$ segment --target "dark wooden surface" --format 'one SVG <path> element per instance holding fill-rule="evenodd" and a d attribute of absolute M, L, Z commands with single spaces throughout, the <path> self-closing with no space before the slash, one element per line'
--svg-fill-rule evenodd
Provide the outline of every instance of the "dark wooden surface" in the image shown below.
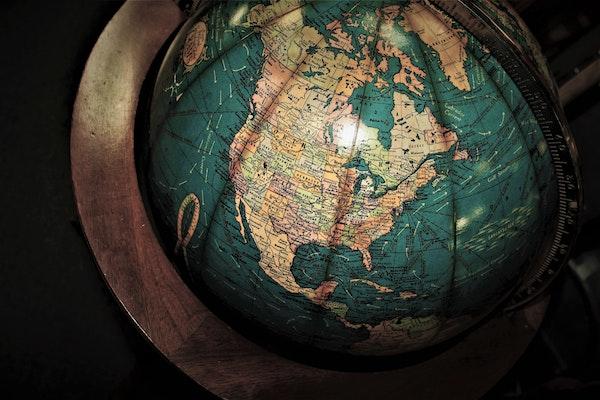
<path fill-rule="evenodd" d="M 546 305 L 545 299 L 509 316 L 499 315 L 472 332 L 458 344 L 425 361 L 393 370 L 378 372 L 342 372 L 308 366 L 279 356 L 246 339 L 213 315 L 187 288 L 163 252 L 151 227 L 142 202 L 136 175 L 133 147 L 135 113 L 142 82 L 157 51 L 183 18 L 171 1 L 131 2 L 125 4 L 106 27 L 88 60 L 74 108 L 71 143 L 72 174 L 78 209 L 87 239 L 107 284 L 137 327 L 163 355 L 198 383 L 217 395 L 229 398 L 294 398 L 301 399 L 355 397 L 364 398 L 396 397 L 411 398 L 478 398 L 496 382 L 516 361 L 529 343 L 542 319 Z"/>

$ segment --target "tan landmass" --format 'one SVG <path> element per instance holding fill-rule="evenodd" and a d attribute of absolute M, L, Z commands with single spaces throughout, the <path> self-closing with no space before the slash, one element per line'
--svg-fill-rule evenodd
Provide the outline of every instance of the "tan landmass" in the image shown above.
<path fill-rule="evenodd" d="M 404 300 L 411 299 L 417 297 L 417 294 L 411 291 L 402 291 L 401 293 L 400 291 L 399 297 Z"/>
<path fill-rule="evenodd" d="M 354 51 L 353 45 L 352 44 L 350 35 L 342 30 L 339 21 L 333 21 L 325 27 L 330 30 L 334 38 L 335 39 L 330 42 L 332 47 L 338 48 L 346 51 L 350 53 Z"/>
<path fill-rule="evenodd" d="M 413 31 L 419 36 L 421 40 L 436 51 L 440 59 L 440 66 L 452 84 L 459 89 L 465 91 L 470 91 L 470 85 L 465 67 L 465 62 L 467 58 L 466 47 L 467 39 L 462 29 L 452 27 L 452 21 L 445 15 L 427 2 L 423 3 L 411 2 L 407 7 L 403 9 L 403 16 L 402 27 L 408 32 Z"/>
<path fill-rule="evenodd" d="M 206 49 L 207 26 L 204 21 L 199 21 L 191 28 L 185 39 L 182 51 L 182 60 L 187 70 L 191 69 L 197 62 L 202 60 Z"/>
<path fill-rule="evenodd" d="M 417 349 L 432 339 L 438 332 L 442 322 L 436 316 L 427 316 L 429 317 L 413 318 L 409 317 L 401 319 L 397 318 L 384 321 L 369 330 L 370 334 L 368 339 L 356 343 L 352 346 L 350 351 L 355 354 L 372 354 L 374 347 L 380 355 L 396 354 L 400 351 L 408 351 Z"/>
<path fill-rule="evenodd" d="M 373 267 L 369 247 L 376 239 L 390 232 L 405 203 L 415 199 L 417 191 L 437 176 L 433 160 L 426 159 L 430 154 L 446 152 L 458 141 L 456 134 L 440 124 L 428 108 L 418 112 L 412 99 L 404 93 L 394 92 L 392 116 L 396 122 L 391 131 L 391 145 L 386 149 L 380 142 L 377 129 L 365 125 L 356 114 L 348 101 L 354 90 L 376 79 L 376 67 L 366 44 L 360 51 L 364 57 L 358 61 L 327 50 L 324 39 L 315 29 L 304 26 L 298 2 L 282 0 L 266 7 L 261 5 L 250 11 L 249 24 L 258 28 L 264 47 L 262 74 L 252 98 L 252 113 L 235 136 L 229 150 L 230 164 L 229 173 L 235 189 L 236 212 L 241 236 L 251 235 L 260 253 L 259 267 L 271 278 L 289 292 L 301 294 L 335 313 L 349 328 L 367 327 L 372 333 L 370 340 L 380 341 L 385 348 L 403 335 L 410 321 L 385 321 L 375 327 L 351 323 L 344 319 L 349 306 L 327 300 L 337 287 L 337 282 L 325 279 L 317 289 L 301 287 L 296 281 L 291 270 L 297 247 L 310 243 L 328 247 L 342 245 L 361 252 L 364 267 L 370 271 Z M 364 177 L 357 188 L 358 177 L 363 172 L 347 165 L 359 151 L 373 174 L 383 177 L 385 183 L 376 189 L 372 177 Z M 390 54 L 400 54 L 392 46 L 381 43 L 381 50 Z M 249 229 L 244 231 L 240 209 L 243 205 Z M 411 79 L 412 90 L 417 92 L 423 88 L 417 79 Z M 424 72 L 413 66 L 415 77 L 424 77 Z M 384 294 L 394 289 L 374 286 Z M 338 22 L 328 25 L 329 30 L 336 32 Z M 393 333 L 389 340 L 382 337 L 388 331 Z M 411 60 L 404 54 L 406 64 Z M 320 74 L 303 74 L 310 71 Z"/>
<path fill-rule="evenodd" d="M 383 293 L 392 293 L 394 290 L 390 288 L 380 285 L 372 281 L 365 279 L 351 279 L 350 282 L 355 283 L 362 283 L 366 285 L 370 286 L 376 289 L 378 292 Z"/>
<path fill-rule="evenodd" d="M 379 40 L 376 46 L 377 51 L 381 54 L 388 57 L 397 57 L 400 59 L 401 65 L 400 71 L 394 75 L 393 81 L 396 83 L 403 83 L 411 91 L 419 96 L 424 88 L 423 82 L 421 80 L 426 76 L 425 72 L 412 64 L 410 57 L 397 48 L 386 42 Z M 383 66 L 382 72 L 387 72 L 387 64 Z M 382 67 L 381 63 L 379 67 Z"/>

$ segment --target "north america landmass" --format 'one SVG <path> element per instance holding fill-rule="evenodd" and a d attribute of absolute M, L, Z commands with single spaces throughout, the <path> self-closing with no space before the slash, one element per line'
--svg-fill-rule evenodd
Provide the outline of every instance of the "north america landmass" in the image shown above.
<path fill-rule="evenodd" d="M 251 234 L 261 254 L 259 265 L 267 275 L 291 293 L 300 293 L 312 301 L 334 312 L 348 328 L 364 327 L 372 332 L 369 341 L 378 341 L 380 348 L 393 347 L 405 333 L 405 329 L 393 329 L 393 325 L 403 325 L 409 321 L 386 320 L 375 326 L 346 321 L 347 304 L 328 301 L 338 283 L 326 277 L 316 289 L 299 286 L 291 271 L 297 247 L 310 243 L 331 247 L 343 245 L 362 254 L 364 268 L 369 272 L 373 267 L 369 248 L 376 239 L 389 232 L 406 201 L 415 200 L 417 191 L 438 176 L 430 155 L 454 150 L 455 159 L 468 158 L 468 152 L 457 147 L 459 139 L 456 133 L 441 124 L 428 108 L 417 110 L 415 103 L 404 91 L 421 97 L 427 73 L 416 66 L 397 44 L 407 32 L 415 31 L 423 41 L 438 51 L 441 66 L 450 81 L 459 89 L 468 92 L 470 88 L 464 65 L 466 51 L 464 34 L 442 15 L 418 3 L 403 7 L 396 5 L 366 10 L 358 4 L 342 14 L 343 19 L 330 21 L 323 32 L 305 24 L 300 0 L 282 0 L 271 5 L 259 5 L 250 10 L 247 24 L 259 31 L 264 47 L 264 65 L 252 101 L 252 111 L 243 127 L 235 136 L 230 148 L 230 175 L 235 187 L 235 197 L 241 236 Z M 365 93 L 367 84 L 391 97 L 393 105 L 389 116 L 393 121 L 385 143 L 377 127 L 371 126 L 361 113 L 368 114 Z M 239 207 L 243 207 L 251 231 L 245 232 Z M 390 57 L 399 60 L 400 66 L 390 75 Z M 379 292 L 394 290 L 379 286 Z M 355 28 L 351 34 L 346 27 Z M 396 90 L 400 84 L 405 91 Z"/>

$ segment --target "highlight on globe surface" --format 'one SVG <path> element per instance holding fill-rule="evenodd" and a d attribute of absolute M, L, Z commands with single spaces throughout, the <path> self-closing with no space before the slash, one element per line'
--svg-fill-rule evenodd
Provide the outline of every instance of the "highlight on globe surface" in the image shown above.
<path fill-rule="evenodd" d="M 396 0 L 358 1 L 258 0 L 213 2 L 198 8 L 170 44 L 156 80 L 146 143 L 147 161 L 143 168 L 148 190 L 149 206 L 167 251 L 192 289 L 210 295 L 222 309 L 268 333 L 314 349 L 361 356 L 388 356 L 424 349 L 447 340 L 469 329 L 495 310 L 518 305 L 542 291 L 563 262 L 571 242 L 578 208 L 576 173 L 568 131 L 563 126 L 554 86 L 537 45 L 517 15 L 502 2 L 491 0 L 458 1 Z"/>

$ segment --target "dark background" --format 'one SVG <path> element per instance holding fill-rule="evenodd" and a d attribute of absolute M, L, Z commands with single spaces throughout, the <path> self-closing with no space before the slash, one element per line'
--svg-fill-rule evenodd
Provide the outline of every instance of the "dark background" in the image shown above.
<path fill-rule="evenodd" d="M 69 162 L 69 134 L 72 106 L 85 61 L 102 29 L 122 3 L 114 1 L 14 1 L 3 2 L 0 17 L 1 84 L 0 99 L 0 361 L 0 399 L 52 398 L 125 399 L 209 398 L 208 394 L 164 360 L 134 328 L 104 285 L 81 231 L 74 205 Z M 567 117 L 581 150 L 586 206 L 583 214 L 582 231 L 570 265 L 557 280 L 551 305 L 542 327 L 525 355 L 500 383 L 488 393 L 485 399 L 600 398 L 600 255 L 598 238 L 600 231 L 600 91 L 597 80 L 586 78 L 586 89 L 566 106 Z M 600 58 L 600 23 L 596 0 L 522 0 L 514 2 L 540 42 L 560 85 L 577 78 Z"/>

